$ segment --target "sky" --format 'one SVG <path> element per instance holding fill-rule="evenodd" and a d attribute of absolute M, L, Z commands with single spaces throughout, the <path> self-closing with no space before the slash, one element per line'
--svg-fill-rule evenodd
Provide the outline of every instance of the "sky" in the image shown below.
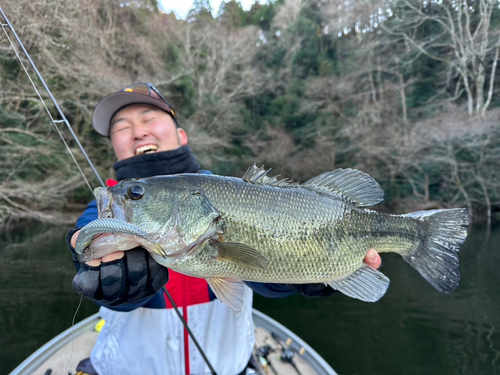
<path fill-rule="evenodd" d="M 185 19 L 185 18 L 194 1 L 192 0 L 160 0 L 164 8 L 167 13 L 174 11 L 178 19 L 179 18 Z M 210 0 L 215 17 L 219 9 L 220 5 L 223 0 Z M 253 0 L 238 0 L 242 5 L 243 9 L 248 10 L 255 1 Z"/>

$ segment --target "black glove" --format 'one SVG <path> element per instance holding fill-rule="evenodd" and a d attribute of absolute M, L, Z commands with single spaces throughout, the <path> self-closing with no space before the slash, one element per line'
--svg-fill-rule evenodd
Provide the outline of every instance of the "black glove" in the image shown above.
<path fill-rule="evenodd" d="M 73 255 L 73 259 L 77 272 L 72 283 L 74 290 L 85 297 L 101 304 L 111 306 L 118 306 L 125 303 L 133 303 L 154 295 L 168 282 L 168 269 L 160 265 L 141 247 L 126 251 L 124 257 L 110 262 L 102 263 L 98 266 L 91 266 L 78 261 L 76 252 L 70 243 L 71 237 L 78 229 L 68 231 L 67 243 Z"/>
<path fill-rule="evenodd" d="M 293 291 L 304 296 L 313 298 L 318 297 L 326 297 L 338 292 L 329 286 L 322 283 L 315 283 L 313 284 L 283 284 L 287 287 Z"/>

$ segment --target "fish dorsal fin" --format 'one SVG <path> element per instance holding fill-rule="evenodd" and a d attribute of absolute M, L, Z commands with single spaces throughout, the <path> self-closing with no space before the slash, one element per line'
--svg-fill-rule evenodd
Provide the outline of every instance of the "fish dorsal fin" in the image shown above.
<path fill-rule="evenodd" d="M 361 171 L 353 169 L 337 169 L 330 172 L 326 172 L 307 181 L 300 185 L 300 187 L 313 191 L 323 195 L 329 195 L 348 200 L 360 207 L 374 205 L 382 201 L 384 196 L 384 192 L 378 183 L 369 175 Z"/>
<path fill-rule="evenodd" d="M 267 174 L 272 170 L 259 167 L 254 163 L 241 178 L 246 182 L 254 184 L 265 185 L 288 188 L 296 188 L 300 187 L 323 195 L 336 197 L 348 200 L 360 207 L 374 205 L 382 201 L 384 196 L 384 192 L 378 183 L 369 175 L 361 171 L 353 169 L 337 169 L 330 172 L 326 172 L 307 181 L 302 184 L 299 184 L 287 178 L 278 181 L 279 174 L 271 178 Z"/>
<path fill-rule="evenodd" d="M 389 285 L 390 281 L 384 274 L 372 267 L 364 263 L 363 266 L 347 277 L 343 279 L 329 282 L 328 285 L 334 289 L 350 297 L 355 298 L 367 302 L 376 302 L 385 294 Z"/>
<path fill-rule="evenodd" d="M 291 187 L 295 188 L 299 186 L 299 184 L 287 178 L 281 180 L 277 180 L 280 175 L 270 177 L 266 175 L 272 170 L 270 169 L 265 170 L 264 166 L 258 168 L 255 163 L 245 172 L 242 178 L 245 182 L 261 185 L 266 185 L 278 187 Z"/>
<path fill-rule="evenodd" d="M 228 305 L 233 311 L 237 313 L 241 311 L 243 305 L 244 299 L 244 291 L 245 293 L 244 283 L 240 280 L 228 278 L 221 278 L 216 277 L 212 278 L 207 278 L 206 280 L 212 290 L 219 300 L 224 303 Z"/>

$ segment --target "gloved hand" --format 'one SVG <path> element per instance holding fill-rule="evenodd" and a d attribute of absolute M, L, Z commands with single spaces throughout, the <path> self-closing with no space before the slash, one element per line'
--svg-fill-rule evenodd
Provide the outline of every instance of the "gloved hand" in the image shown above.
<path fill-rule="evenodd" d="M 73 235 L 77 230 L 70 230 L 67 236 L 67 243 L 73 255 L 73 259 L 77 272 L 72 283 L 74 290 L 85 297 L 106 306 L 117 306 L 127 303 L 137 302 L 152 296 L 165 285 L 168 280 L 168 269 L 160 265 L 142 248 L 138 247 L 126 252 L 122 258 L 107 262 L 103 262 L 96 266 L 92 266 L 78 261 L 76 252 L 70 242 Z"/>

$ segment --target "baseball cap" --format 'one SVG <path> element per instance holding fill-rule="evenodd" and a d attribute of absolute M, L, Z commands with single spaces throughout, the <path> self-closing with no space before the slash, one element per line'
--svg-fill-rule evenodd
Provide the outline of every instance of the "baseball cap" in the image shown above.
<path fill-rule="evenodd" d="M 92 124 L 95 130 L 100 134 L 109 138 L 110 125 L 112 118 L 118 111 L 127 106 L 134 104 L 148 104 L 163 110 L 172 116 L 177 127 L 178 127 L 177 119 L 174 110 L 171 105 L 154 86 L 148 83 L 139 83 L 127 87 L 121 90 L 111 94 L 104 98 L 95 108 L 92 118 Z"/>

